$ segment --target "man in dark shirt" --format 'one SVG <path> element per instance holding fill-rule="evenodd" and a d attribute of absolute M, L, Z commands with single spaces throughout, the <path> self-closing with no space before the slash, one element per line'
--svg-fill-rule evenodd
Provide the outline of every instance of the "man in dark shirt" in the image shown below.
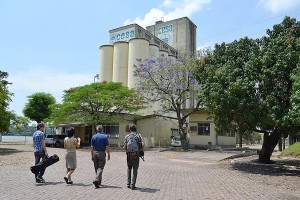
<path fill-rule="evenodd" d="M 102 177 L 103 170 L 106 163 L 106 153 L 107 155 L 107 160 L 110 160 L 110 153 L 109 144 L 107 136 L 103 132 L 103 127 L 102 125 L 98 125 L 97 128 L 97 133 L 92 137 L 91 142 L 91 151 L 92 161 L 94 162 L 94 166 L 96 175 L 95 179 L 93 182 L 93 183 L 97 189 L 101 185 Z"/>

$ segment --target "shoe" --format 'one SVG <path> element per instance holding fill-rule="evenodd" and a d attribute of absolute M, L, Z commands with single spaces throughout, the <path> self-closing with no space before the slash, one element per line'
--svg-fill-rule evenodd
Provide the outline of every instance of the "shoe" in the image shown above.
<path fill-rule="evenodd" d="M 137 188 L 133 185 L 131 185 L 131 190 L 135 190 Z"/>
<path fill-rule="evenodd" d="M 36 178 L 36 182 L 39 183 L 44 183 L 46 181 L 42 178 L 44 177 L 38 176 Z"/>
<path fill-rule="evenodd" d="M 127 184 L 127 188 L 131 188 L 130 184 Z"/>
<path fill-rule="evenodd" d="M 68 181 L 67 184 L 73 184 L 73 181 Z"/>
<path fill-rule="evenodd" d="M 93 180 L 93 184 L 94 184 L 96 188 L 99 188 L 99 182 L 95 180 L 94 182 Z"/>
<path fill-rule="evenodd" d="M 67 185 L 68 183 L 68 178 L 66 177 L 64 177 L 64 179 L 66 183 Z"/>

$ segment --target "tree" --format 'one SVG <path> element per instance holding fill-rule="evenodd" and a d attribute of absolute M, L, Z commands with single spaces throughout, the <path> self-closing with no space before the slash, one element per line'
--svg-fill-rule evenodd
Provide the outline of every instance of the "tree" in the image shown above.
<path fill-rule="evenodd" d="M 234 131 L 239 137 L 239 146 L 242 147 L 242 137 L 252 132 L 252 127 L 255 127 L 255 121 L 259 113 L 257 106 L 259 99 L 254 95 L 256 91 L 255 87 L 256 83 L 251 71 L 251 67 L 247 64 L 255 51 L 258 51 L 258 41 L 246 37 L 228 44 L 224 43 L 216 45 L 213 51 L 209 50 L 208 52 L 202 54 L 201 62 L 197 69 L 197 81 L 202 85 L 203 99 L 204 105 L 211 115 L 216 125 L 217 134 L 218 133 Z"/>
<path fill-rule="evenodd" d="M 245 44 L 243 39 L 232 44 L 217 45 L 214 51 L 203 58 L 204 62 L 199 66 L 199 80 L 203 80 L 202 73 L 207 77 L 206 81 L 201 82 L 204 88 L 205 105 L 215 116 L 217 126 L 227 129 L 231 129 L 235 127 L 239 130 L 245 131 L 249 130 L 259 132 L 264 134 L 264 140 L 262 148 L 259 154 L 259 161 L 265 163 L 269 163 L 273 151 L 282 135 L 298 133 L 300 129 L 299 122 L 291 117 L 293 109 L 296 109 L 299 104 L 297 98 L 299 91 L 295 85 L 296 75 L 299 71 L 299 57 L 300 47 L 299 43 L 300 31 L 300 23 L 294 19 L 286 17 L 281 24 L 274 25 L 272 30 L 267 30 L 267 36 L 257 40 L 252 48 Z M 293 97 L 295 105 L 291 105 L 291 97 Z M 248 53 L 249 57 L 245 60 L 243 56 Z M 227 48 L 234 44 L 233 48 Z M 234 65 L 240 60 L 240 64 Z"/>
<path fill-rule="evenodd" d="M 19 130 L 23 128 L 27 128 L 30 121 L 27 117 L 19 116 L 15 113 L 13 112 L 11 112 L 11 124 L 13 124 L 14 128 L 17 130 Z"/>
<path fill-rule="evenodd" d="M 82 122 L 93 125 L 95 127 L 97 124 L 102 123 L 112 122 L 118 120 L 118 117 L 121 112 L 133 113 L 142 107 L 143 103 L 141 97 L 137 95 L 133 89 L 129 89 L 120 83 L 108 83 L 106 82 L 98 83 L 99 82 L 70 89 L 65 91 L 64 90 L 63 101 L 61 104 L 55 104 L 51 106 L 52 114 L 48 120 L 55 124 L 75 122 Z"/>
<path fill-rule="evenodd" d="M 56 101 L 52 94 L 41 92 L 37 92 L 27 97 L 28 99 L 28 101 L 25 106 L 23 110 L 23 112 L 24 116 L 39 123 L 46 119 L 46 118 L 50 117 L 51 113 L 49 106 L 56 103 Z"/>
<path fill-rule="evenodd" d="M 8 73 L 6 72 L 0 71 L 0 133 L 5 132 L 6 132 L 9 130 L 10 120 L 10 116 L 11 114 L 8 110 L 9 102 L 11 101 L 11 97 L 13 94 L 9 92 L 7 87 L 9 83 L 9 82 L 5 80 L 8 76 Z"/>
<path fill-rule="evenodd" d="M 193 71 L 196 66 L 197 60 L 194 56 L 186 56 L 178 59 L 160 57 L 158 58 L 148 58 L 144 60 L 139 60 L 139 65 L 134 66 L 134 74 L 137 78 L 137 91 L 144 96 L 145 99 L 149 102 L 155 102 L 159 101 L 161 104 L 162 112 L 174 112 L 176 116 L 175 117 L 178 123 L 178 128 L 183 148 L 188 150 L 187 132 L 184 126 L 189 115 L 198 110 L 200 103 L 199 98 L 191 107 L 185 108 L 188 99 L 193 101 L 192 95 L 198 96 L 200 87 L 193 76 Z"/>

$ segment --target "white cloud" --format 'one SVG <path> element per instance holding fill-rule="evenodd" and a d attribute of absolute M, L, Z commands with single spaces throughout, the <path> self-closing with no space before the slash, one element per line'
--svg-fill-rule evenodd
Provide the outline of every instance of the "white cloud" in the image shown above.
<path fill-rule="evenodd" d="M 213 45 L 209 43 L 206 43 L 202 45 L 197 47 L 197 50 L 204 50 L 210 48 L 214 47 L 213 46 Z"/>
<path fill-rule="evenodd" d="M 273 13 L 278 13 L 282 11 L 285 11 L 292 8 L 297 6 L 300 5 L 300 1 L 298 0 L 260 0 L 259 4 L 264 6 L 267 10 L 269 10 Z"/>
<path fill-rule="evenodd" d="M 94 74 L 88 73 L 59 73 L 51 72 L 44 70 L 45 68 L 41 69 L 29 70 L 27 72 L 13 75 L 9 77 L 9 81 L 13 83 L 13 84 L 9 86 L 9 92 L 15 93 L 10 104 L 10 109 L 15 111 L 18 115 L 22 115 L 22 111 L 27 101 L 27 96 L 31 95 L 36 92 L 44 92 L 52 94 L 56 99 L 58 104 L 62 101 L 63 91 L 70 88 L 85 85 L 94 82 Z"/>
<path fill-rule="evenodd" d="M 202 7 L 210 3 L 212 1 L 210 0 L 164 0 L 164 1 L 160 7 L 161 8 L 153 8 L 147 13 L 146 13 L 144 17 L 140 17 L 140 16 L 133 20 L 129 19 L 128 19 L 124 22 L 124 26 L 132 23 L 136 23 L 143 27 L 145 27 L 153 24 L 157 21 L 162 19 L 162 18 L 166 21 L 182 17 L 191 17 L 193 13 L 194 13 L 202 9 Z"/>

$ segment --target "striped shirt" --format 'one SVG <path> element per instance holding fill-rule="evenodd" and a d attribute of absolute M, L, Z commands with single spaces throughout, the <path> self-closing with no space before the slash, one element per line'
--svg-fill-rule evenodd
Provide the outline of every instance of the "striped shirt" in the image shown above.
<path fill-rule="evenodd" d="M 44 150 L 42 144 L 42 140 L 45 140 L 45 136 L 43 132 L 39 130 L 37 130 L 33 135 L 33 142 L 34 148 L 34 152 L 44 152 Z"/>

